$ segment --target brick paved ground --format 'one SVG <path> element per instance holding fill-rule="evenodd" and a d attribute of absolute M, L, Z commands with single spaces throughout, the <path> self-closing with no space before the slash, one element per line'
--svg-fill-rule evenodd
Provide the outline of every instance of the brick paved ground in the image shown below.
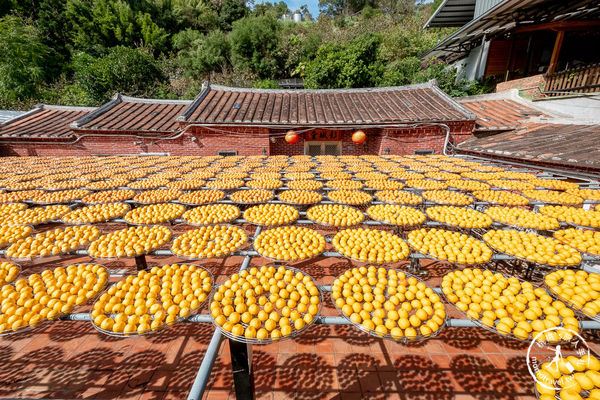
<path fill-rule="evenodd" d="M 534 399 L 533 384 L 525 363 L 527 344 L 503 338 L 496 334 L 477 328 L 445 328 L 438 338 L 406 346 L 368 336 L 351 326 L 320 326 L 312 326 L 299 338 L 265 346 L 253 346 L 253 359 L 257 399 L 424 399 L 438 400 L 453 399 Z M 155 335 L 120 339 L 99 334 L 89 322 L 64 322 L 43 325 L 32 331 L 0 338 L 0 397 L 37 398 L 176 399 L 186 398 L 213 332 L 212 325 L 182 323 Z M 212 373 L 205 399 L 221 399 L 234 398 L 228 344 L 224 341 Z M 321 259 L 294 265 L 313 276 L 319 284 L 330 284 L 336 276 L 353 265 L 349 261 L 337 259 Z M 232 257 L 224 261 L 200 262 L 211 271 L 219 283 L 239 268 L 242 257 Z M 24 265 L 23 275 L 69 263 L 90 261 L 84 257 L 69 257 Z M 430 272 L 426 280 L 432 286 L 439 286 L 440 276 L 452 268 L 447 265 L 436 263 L 424 267 Z M 133 260 L 104 263 L 110 268 L 124 268 L 133 272 Z M 147 259 L 150 266 L 176 262 L 175 258 L 153 257 Z M 337 315 L 326 295 L 327 300 L 323 310 L 323 315 Z M 586 334 L 586 338 L 598 352 L 598 339 Z M 447 309 L 450 316 L 461 317 L 449 304 Z M 256 257 L 251 265 L 263 265 L 266 261 Z"/>

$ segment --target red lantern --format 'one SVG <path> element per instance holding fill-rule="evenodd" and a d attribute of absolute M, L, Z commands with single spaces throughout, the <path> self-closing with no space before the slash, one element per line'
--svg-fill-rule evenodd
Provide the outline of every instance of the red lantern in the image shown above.
<path fill-rule="evenodd" d="M 299 138 L 299 137 L 298 133 L 292 130 L 291 130 L 287 132 L 285 136 L 285 141 L 290 144 L 294 144 L 298 142 Z"/>
<path fill-rule="evenodd" d="M 361 144 L 365 142 L 366 138 L 366 134 L 361 130 L 358 130 L 354 132 L 352 136 L 352 140 L 354 143 Z"/>

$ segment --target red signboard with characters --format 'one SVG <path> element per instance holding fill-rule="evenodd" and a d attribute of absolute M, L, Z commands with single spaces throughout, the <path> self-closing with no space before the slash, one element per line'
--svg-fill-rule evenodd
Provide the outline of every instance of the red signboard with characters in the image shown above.
<path fill-rule="evenodd" d="M 331 130 L 313 130 L 305 133 L 305 141 L 341 141 L 341 131 Z"/>

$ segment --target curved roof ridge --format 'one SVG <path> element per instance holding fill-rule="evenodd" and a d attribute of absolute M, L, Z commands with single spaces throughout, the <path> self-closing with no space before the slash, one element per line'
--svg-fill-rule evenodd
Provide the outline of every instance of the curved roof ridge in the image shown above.
<path fill-rule="evenodd" d="M 273 89 L 251 88 L 232 87 L 208 83 L 208 87 L 213 90 L 236 92 L 261 93 L 290 94 L 325 93 L 359 93 L 380 92 L 404 90 L 422 89 L 434 87 L 435 83 L 434 79 L 427 82 L 408 85 L 384 87 L 360 88 L 313 89 Z"/>

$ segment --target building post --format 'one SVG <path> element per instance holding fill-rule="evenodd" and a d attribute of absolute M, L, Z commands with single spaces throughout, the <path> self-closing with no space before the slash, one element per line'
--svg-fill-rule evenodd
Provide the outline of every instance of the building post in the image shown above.
<path fill-rule="evenodd" d="M 550 74 L 554 73 L 557 67 L 558 63 L 559 56 L 563 41 L 564 37 L 565 31 L 561 30 L 557 32 L 557 34 L 550 62 L 549 66 L 546 74 Z"/>

